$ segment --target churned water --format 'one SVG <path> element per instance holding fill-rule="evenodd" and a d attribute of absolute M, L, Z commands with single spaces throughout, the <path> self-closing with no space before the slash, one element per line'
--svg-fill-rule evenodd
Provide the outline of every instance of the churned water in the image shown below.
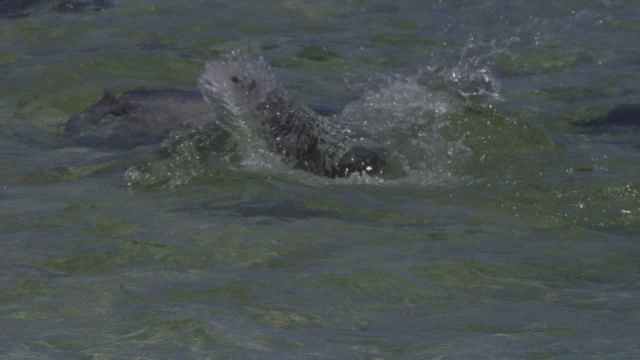
<path fill-rule="evenodd" d="M 0 356 L 9 359 L 268 359 L 593 358 L 634 359 L 640 357 L 640 94 L 639 3 L 620 0 L 525 1 L 305 0 L 273 1 L 44 1 L 0 3 L 2 94 L 0 101 Z M 109 92 L 143 89 L 197 90 L 199 84 L 220 84 L 216 77 L 231 70 L 259 79 L 257 85 L 282 88 L 292 99 L 325 115 L 322 120 L 335 142 L 384 149 L 392 164 L 378 177 L 360 173 L 334 180 L 289 167 L 254 138 L 247 102 L 212 108 L 212 126 L 170 133 L 161 145 L 125 149 L 93 148 L 75 143 L 64 134 L 64 123 Z M 215 87 L 210 100 L 234 98 L 229 89 Z M 239 61 L 230 54 L 240 51 L 253 60 Z"/>

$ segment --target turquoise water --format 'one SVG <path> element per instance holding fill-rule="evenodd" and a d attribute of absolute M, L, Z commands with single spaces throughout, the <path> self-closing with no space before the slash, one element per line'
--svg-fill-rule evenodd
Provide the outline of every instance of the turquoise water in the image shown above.
<path fill-rule="evenodd" d="M 0 103 L 0 245 L 0 354 L 7 359 L 237 358 L 242 359 L 606 358 L 633 359 L 640 356 L 640 243 L 640 146 L 638 125 L 590 130 L 576 125 L 600 118 L 618 104 L 637 104 L 640 97 L 639 5 L 626 1 L 505 2 L 487 1 L 291 1 L 272 2 L 214 1 L 173 2 L 165 1 L 113 1 L 114 6 L 99 12 L 56 13 L 47 2 L 25 17 L 0 20 L 2 85 Z M 206 61 L 215 60 L 240 47 L 265 58 L 280 85 L 301 103 L 344 109 L 339 121 L 364 127 L 367 136 L 388 144 L 402 161 L 404 172 L 383 180 L 361 177 L 333 180 L 291 170 L 268 158 L 251 162 L 238 158 L 227 144 L 198 145 L 189 134 L 166 140 L 161 156 L 151 149 L 99 150 L 77 146 L 64 137 L 61 125 L 109 91 L 164 88 L 195 90 Z"/>

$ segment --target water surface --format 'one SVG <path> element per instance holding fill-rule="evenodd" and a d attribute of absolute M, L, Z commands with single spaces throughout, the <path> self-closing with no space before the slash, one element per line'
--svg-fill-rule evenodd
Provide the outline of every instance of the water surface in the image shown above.
<path fill-rule="evenodd" d="M 313 358 L 385 359 L 457 358 L 637 358 L 640 354 L 640 265 L 640 145 L 637 121 L 626 126 L 588 126 L 620 104 L 639 104 L 638 5 L 630 1 L 499 2 L 493 1 L 320 1 L 263 2 L 225 1 L 116 1 L 101 11 L 55 12 L 55 1 L 43 2 L 25 16 L 1 19 L 0 194 L 0 287 L 1 355 L 13 359 L 229 358 L 288 359 Z M 144 88 L 195 90 L 205 63 L 239 48 L 264 57 L 280 86 L 305 105 L 341 110 L 340 124 L 360 127 L 365 135 L 394 149 L 406 172 L 385 180 L 357 177 L 333 180 L 290 169 L 268 157 L 249 162 L 235 154 L 233 145 L 198 146 L 191 135 L 180 134 L 164 143 L 161 157 L 152 146 L 130 150 L 94 149 L 75 144 L 63 135 L 62 125 L 105 93 Z"/>

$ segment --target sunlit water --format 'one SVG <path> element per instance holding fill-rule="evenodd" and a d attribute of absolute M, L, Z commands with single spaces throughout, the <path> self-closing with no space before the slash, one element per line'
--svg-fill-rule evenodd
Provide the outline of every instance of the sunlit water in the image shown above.
<path fill-rule="evenodd" d="M 291 1 L 267 2 L 217 1 L 117 1 L 102 11 L 60 13 L 50 10 L 56 2 L 44 2 L 25 16 L 0 19 L 2 87 L 0 102 L 0 251 L 0 355 L 9 359 L 235 358 L 280 359 L 321 358 L 374 359 L 471 358 L 637 358 L 640 354 L 640 244 L 640 125 L 592 130 L 574 125 L 600 118 L 616 105 L 638 103 L 640 97 L 639 4 L 629 1 L 498 2 L 496 1 Z M 380 177 L 358 175 L 332 180 L 288 167 L 252 137 L 253 131 L 228 115 L 247 106 L 230 107 L 215 127 L 172 134 L 162 145 L 125 150 L 99 150 L 78 146 L 64 136 L 61 124 L 109 92 L 143 88 L 197 90 L 208 61 L 218 64 L 239 48 L 255 57 L 241 68 L 264 75 L 262 83 L 280 87 L 303 105 L 338 112 L 323 119 L 341 143 L 383 147 L 395 165 Z M 234 133 L 226 137 L 217 125 Z"/>

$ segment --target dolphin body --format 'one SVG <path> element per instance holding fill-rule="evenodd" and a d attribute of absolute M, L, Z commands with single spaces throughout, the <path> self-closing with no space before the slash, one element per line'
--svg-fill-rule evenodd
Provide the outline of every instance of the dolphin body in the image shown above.
<path fill-rule="evenodd" d="M 177 129 L 194 128 L 205 125 L 215 120 L 215 114 L 199 92 L 195 91 L 171 90 L 130 90 L 118 96 L 108 93 L 95 103 L 76 116 L 68 120 L 64 129 L 66 134 L 75 140 L 79 145 L 100 148 L 133 148 L 137 146 L 156 144 L 162 142 L 170 132 Z"/>
<path fill-rule="evenodd" d="M 151 145 L 160 143 L 173 131 L 181 129 L 195 129 L 209 124 L 222 122 L 221 117 L 229 115 L 217 112 L 211 104 L 205 100 L 199 91 L 165 90 L 131 90 L 118 95 L 107 93 L 98 101 L 67 121 L 64 127 L 65 133 L 78 145 L 97 148 L 109 148 L 132 149 L 138 146 Z M 381 150 L 355 146 L 339 153 L 329 140 L 330 134 L 320 125 L 321 114 L 333 114 L 337 110 L 324 106 L 313 110 L 289 100 L 283 91 L 275 91 L 270 94 L 252 110 L 259 115 L 261 132 L 270 150 L 280 155 L 281 159 L 292 167 L 331 178 L 348 176 L 355 172 L 371 174 L 378 174 L 384 162 Z"/>
<path fill-rule="evenodd" d="M 242 50 L 235 50 L 221 60 L 207 63 L 198 83 L 200 92 L 173 90 L 134 90 L 125 92 L 120 96 L 108 94 L 66 123 L 65 132 L 78 143 L 84 146 L 130 148 L 162 142 L 173 130 L 188 128 L 197 129 L 212 123 L 227 131 L 241 146 L 239 152 L 245 157 L 258 150 L 267 150 L 277 155 L 286 164 L 295 169 L 299 169 L 330 178 L 347 177 L 354 173 L 374 175 L 380 175 L 386 161 L 385 150 L 365 145 L 351 134 L 350 130 L 330 120 L 335 120 L 292 100 L 284 89 L 277 86 L 271 69 L 261 57 L 255 57 Z"/>

